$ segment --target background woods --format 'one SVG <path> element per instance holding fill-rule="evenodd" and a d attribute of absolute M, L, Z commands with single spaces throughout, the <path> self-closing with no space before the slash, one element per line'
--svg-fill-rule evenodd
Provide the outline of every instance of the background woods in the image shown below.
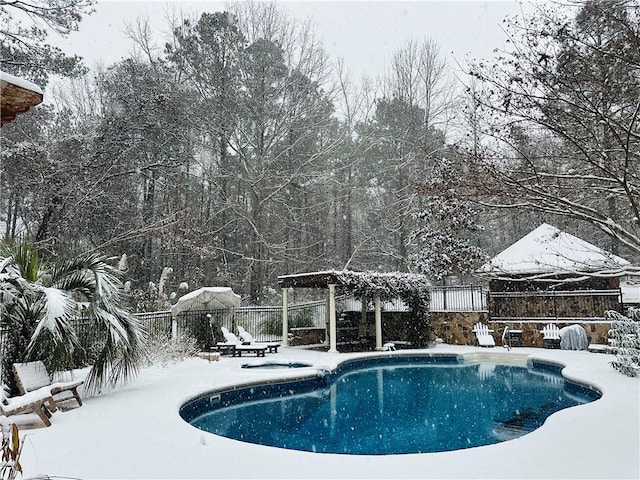
<path fill-rule="evenodd" d="M 163 274 L 163 291 L 175 291 L 183 280 L 191 287 L 228 284 L 253 304 L 265 303 L 277 275 L 332 268 L 424 272 L 437 281 L 466 276 L 488 254 L 496 253 L 544 219 L 633 260 L 640 255 L 638 144 L 640 39 L 637 2 L 585 2 L 570 6 L 540 5 L 532 18 L 507 20 L 511 45 L 493 59 L 469 64 L 466 89 L 454 76 L 433 40 L 409 42 L 393 54 L 385 74 L 376 81 L 351 82 L 346 64 L 328 58 L 310 24 L 295 22 L 271 3 L 234 3 L 229 11 L 171 18 L 165 44 L 157 45 L 144 19 L 128 29 L 135 52 L 119 62 L 88 73 L 75 59 L 41 48 L 38 65 L 8 61 L 20 58 L 6 30 L 1 42 L 2 69 L 41 82 L 43 72 L 68 76 L 49 96 L 51 101 L 3 127 L 0 176 L 0 223 L 3 237 L 25 235 L 35 239 L 45 255 L 58 256 L 95 252 L 128 257 L 126 273 L 139 309 L 158 307 L 144 299 L 151 282 L 157 283 Z M 70 2 L 78 13 L 90 13 L 88 2 Z M 61 17 L 61 28 L 74 28 L 76 17 Z"/>

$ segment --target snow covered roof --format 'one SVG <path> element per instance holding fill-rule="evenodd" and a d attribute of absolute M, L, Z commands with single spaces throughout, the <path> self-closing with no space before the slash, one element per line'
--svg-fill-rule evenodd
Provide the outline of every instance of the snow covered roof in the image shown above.
<path fill-rule="evenodd" d="M 551 225 L 544 223 L 503 251 L 477 270 L 477 274 L 490 277 L 530 275 L 559 274 L 580 274 L 598 272 L 603 272 L 611 274 L 622 274 L 627 266 L 631 266 L 631 262 L 599 248 L 577 237 L 562 231 Z"/>
<path fill-rule="evenodd" d="M 1 125 L 8 123 L 14 119 L 17 115 L 25 112 L 43 101 L 43 91 L 36 85 L 23 79 L 16 77 L 5 72 L 0 71 Z"/>

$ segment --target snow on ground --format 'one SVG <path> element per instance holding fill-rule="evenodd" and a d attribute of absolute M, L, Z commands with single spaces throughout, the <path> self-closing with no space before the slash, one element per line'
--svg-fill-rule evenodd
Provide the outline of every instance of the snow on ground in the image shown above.
<path fill-rule="evenodd" d="M 178 414 L 179 407 L 187 400 L 209 390 L 281 375 L 283 371 L 240 369 L 241 364 L 257 360 L 249 358 L 222 358 L 216 362 L 193 358 L 177 364 L 147 368 L 130 384 L 95 397 L 86 398 L 83 407 L 54 413 L 52 427 L 21 430 L 26 437 L 21 460 L 26 478 L 40 474 L 88 479 L 107 478 L 137 479 L 150 478 L 194 479 L 199 478 L 488 478 L 598 478 L 603 479 L 640 478 L 640 380 L 620 375 L 610 367 L 611 355 L 584 352 L 520 348 L 507 352 L 501 347 L 486 349 L 441 345 L 429 351 L 464 353 L 480 352 L 484 355 L 529 355 L 565 364 L 564 374 L 570 378 L 591 383 L 603 392 L 603 397 L 592 403 L 564 410 L 552 415 L 540 429 L 517 439 L 494 445 L 440 453 L 379 456 L 334 455 L 295 451 L 244 443 L 203 432 L 184 422 Z M 305 362 L 324 367 L 333 367 L 340 361 L 358 354 L 332 354 L 295 348 L 283 348 L 269 359 Z M 297 376 L 313 369 L 286 370 L 285 375 Z"/>

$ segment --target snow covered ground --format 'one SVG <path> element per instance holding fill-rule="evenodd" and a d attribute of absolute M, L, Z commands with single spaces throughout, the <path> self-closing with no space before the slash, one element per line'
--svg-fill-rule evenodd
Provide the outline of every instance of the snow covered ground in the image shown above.
<path fill-rule="evenodd" d="M 640 479 L 640 380 L 621 376 L 608 365 L 613 356 L 583 352 L 533 349 L 513 349 L 508 353 L 501 347 L 485 349 L 441 345 L 431 350 L 438 352 L 529 355 L 566 364 L 565 376 L 590 383 L 603 391 L 603 397 L 595 402 L 561 411 L 551 416 L 541 428 L 520 438 L 495 445 L 441 453 L 379 456 L 357 456 L 309 453 L 243 443 L 200 431 L 183 421 L 178 414 L 179 407 L 187 400 L 208 390 L 277 375 L 283 372 L 239 368 L 241 364 L 258 361 L 253 358 L 223 358 L 216 362 L 193 358 L 177 364 L 147 368 L 130 384 L 85 400 L 84 406 L 53 414 L 52 427 L 21 430 L 26 437 L 22 458 L 25 477 L 41 474 L 88 479 L 97 478 L 170 478 L 174 479 L 221 478 L 565 478 Z M 281 361 L 301 361 L 331 368 L 342 360 L 358 354 L 333 354 L 283 347 L 280 353 L 267 357 Z M 285 374 L 298 375 L 310 369 L 292 369 Z"/>

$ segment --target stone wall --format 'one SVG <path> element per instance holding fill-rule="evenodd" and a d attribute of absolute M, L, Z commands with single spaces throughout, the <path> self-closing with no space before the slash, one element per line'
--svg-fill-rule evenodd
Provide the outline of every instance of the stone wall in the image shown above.
<path fill-rule="evenodd" d="M 522 346 L 537 347 L 542 347 L 542 335 L 539 331 L 550 322 L 530 323 L 506 322 L 489 322 L 487 312 L 449 312 L 445 313 L 431 313 L 432 338 L 442 338 L 445 343 L 453 345 L 476 345 L 476 337 L 473 331 L 474 325 L 478 322 L 485 323 L 494 331 L 493 335 L 497 346 L 502 344 L 501 338 L 506 325 L 511 329 L 522 330 Z M 383 320 L 383 340 L 388 341 L 411 341 L 405 332 L 407 323 L 412 319 L 405 314 L 396 314 L 392 315 L 384 311 Z M 290 345 L 302 345 L 321 344 L 326 342 L 326 330 L 321 327 L 303 327 L 290 329 L 291 336 Z M 607 337 L 610 326 L 607 322 L 583 324 L 591 343 L 607 345 Z M 369 326 L 371 335 L 375 335 L 375 326 L 372 322 Z M 573 323 L 557 323 L 559 329 Z"/>
<path fill-rule="evenodd" d="M 487 312 L 448 312 L 444 313 L 432 313 L 431 322 L 434 338 L 441 338 L 445 343 L 455 345 L 476 345 L 476 338 L 472 327 L 478 322 L 485 323 L 494 331 L 493 335 L 497 346 L 502 344 L 501 338 L 506 325 L 511 329 L 522 330 L 522 338 L 523 346 L 536 347 L 542 347 L 542 335 L 540 331 L 545 325 L 552 322 L 529 323 L 507 322 L 489 322 Z M 582 324 L 578 323 L 584 327 L 591 343 L 606 345 L 608 332 L 611 326 L 609 323 L 592 323 Z M 577 323 L 557 323 L 559 328 Z"/>

